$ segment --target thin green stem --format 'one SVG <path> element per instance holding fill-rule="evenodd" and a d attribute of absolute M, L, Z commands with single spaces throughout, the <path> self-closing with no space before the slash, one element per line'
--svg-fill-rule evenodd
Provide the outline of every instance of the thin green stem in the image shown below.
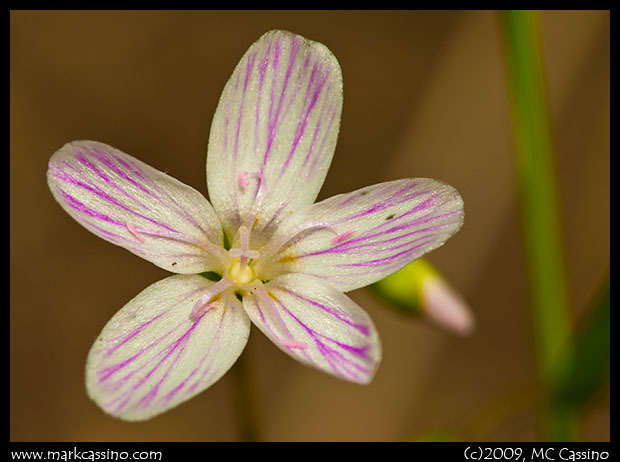
<path fill-rule="evenodd" d="M 530 292 L 540 378 L 544 391 L 551 393 L 557 377 L 561 353 L 567 344 L 570 326 L 568 299 L 563 261 L 558 202 L 553 161 L 553 147 L 538 18 L 538 13 L 530 11 L 506 11 L 501 13 L 514 131 L 524 242 L 529 276 Z M 565 409 L 552 407 L 552 398 L 547 396 L 544 414 L 544 428 L 547 439 L 556 440 L 573 439 L 573 419 Z"/>
<path fill-rule="evenodd" d="M 231 370 L 234 383 L 234 393 L 235 411 L 238 424 L 239 436 L 240 440 L 246 442 L 256 442 L 260 440 L 257 412 L 254 396 L 254 390 L 251 383 L 250 365 L 246 350 L 239 358 Z"/>

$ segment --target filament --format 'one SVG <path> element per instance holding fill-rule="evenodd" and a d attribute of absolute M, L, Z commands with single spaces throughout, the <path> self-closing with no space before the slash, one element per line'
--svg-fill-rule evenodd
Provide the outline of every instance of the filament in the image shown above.
<path fill-rule="evenodd" d="M 252 229 L 265 193 L 266 177 L 260 172 L 242 172 L 239 176 L 239 184 L 245 190 L 248 186 L 247 178 L 254 178 L 258 179 L 258 184 L 250 212 L 246 219 L 244 225 Z"/>
<path fill-rule="evenodd" d="M 200 240 L 184 234 L 160 230 L 140 230 L 138 234 L 142 237 L 145 235 L 158 237 L 195 246 L 202 250 L 206 251 L 219 259 L 223 265 L 228 260 L 228 252 L 221 246 L 215 245 L 206 239 Z M 130 226 L 137 232 L 135 228 L 129 224 L 127 224 L 127 229 L 131 232 Z"/>
<path fill-rule="evenodd" d="M 195 320 L 199 319 L 205 313 L 211 309 L 219 305 L 219 302 L 212 300 L 218 295 L 225 290 L 234 285 L 234 284 L 226 274 L 223 278 L 209 288 L 203 295 L 194 305 L 191 311 L 191 318 Z"/>
<path fill-rule="evenodd" d="M 280 338 L 272 332 L 273 336 L 284 346 L 290 348 L 303 349 L 307 349 L 307 343 L 299 342 L 293 339 L 293 335 L 287 327 L 278 310 L 273 300 L 262 283 L 259 280 L 254 287 L 257 298 L 266 305 L 267 305 L 268 311 L 275 322 L 280 328 L 284 336 L 289 338 Z"/>
<path fill-rule="evenodd" d="M 261 262 L 266 261 L 270 257 L 274 255 L 296 236 L 305 231 L 317 228 L 318 229 L 326 229 L 332 232 L 338 236 L 339 234 L 334 226 L 325 222 L 308 222 L 295 227 L 292 231 L 286 235 L 276 239 L 260 249 L 260 254 L 262 255 Z"/>

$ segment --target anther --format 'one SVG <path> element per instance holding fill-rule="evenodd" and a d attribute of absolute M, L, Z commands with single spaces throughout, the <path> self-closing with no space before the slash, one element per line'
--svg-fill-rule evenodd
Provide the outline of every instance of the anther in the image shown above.
<path fill-rule="evenodd" d="M 238 179 L 240 186 L 245 190 L 248 186 L 247 178 L 258 178 L 258 186 L 255 198 L 258 199 L 260 195 L 261 199 L 264 192 L 265 183 L 266 179 L 262 172 L 241 172 Z"/>
<path fill-rule="evenodd" d="M 126 223 L 126 227 L 129 232 L 139 241 L 141 242 L 145 242 L 145 239 L 131 223 Z"/>
<path fill-rule="evenodd" d="M 308 345 L 305 343 L 287 339 L 281 339 L 280 342 L 285 346 L 289 348 L 300 349 L 307 349 Z"/>
<path fill-rule="evenodd" d="M 219 301 L 214 301 L 197 309 L 196 306 L 193 307 L 191 315 L 192 319 L 195 321 L 202 317 L 205 313 L 213 308 L 215 308 L 219 305 Z"/>
<path fill-rule="evenodd" d="M 332 243 L 335 244 L 341 242 L 351 236 L 354 232 L 355 231 L 349 230 L 342 234 L 337 236 L 332 239 Z"/>

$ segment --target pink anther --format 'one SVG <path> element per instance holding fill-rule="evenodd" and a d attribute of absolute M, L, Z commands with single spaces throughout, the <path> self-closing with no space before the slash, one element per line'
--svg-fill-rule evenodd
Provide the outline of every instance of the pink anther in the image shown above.
<path fill-rule="evenodd" d="M 337 236 L 332 239 L 332 243 L 335 244 L 341 242 L 351 236 L 354 232 L 355 231 L 349 230 L 344 233 Z"/>
<path fill-rule="evenodd" d="M 199 307 L 196 304 L 193 308 L 191 314 L 192 319 L 195 321 L 202 317 L 205 313 L 213 308 L 215 308 L 219 305 L 219 301 L 215 301 Z"/>
<path fill-rule="evenodd" d="M 281 342 L 285 347 L 297 349 L 305 349 L 309 346 L 306 343 L 300 342 L 294 340 L 282 339 Z"/>
<path fill-rule="evenodd" d="M 208 288 L 206 292 L 202 296 L 194 305 L 191 311 L 191 317 L 194 321 L 198 319 L 211 309 L 218 306 L 219 302 L 213 300 L 216 296 L 233 285 L 233 283 L 228 276 L 224 276 L 223 278 Z"/>
<path fill-rule="evenodd" d="M 141 242 L 145 242 L 145 239 L 131 223 L 126 223 L 126 227 L 129 232 L 139 241 Z"/>
<path fill-rule="evenodd" d="M 239 181 L 240 186 L 244 189 L 249 185 L 245 179 L 247 172 L 244 172 L 240 174 L 238 179 Z"/>
<path fill-rule="evenodd" d="M 257 178 L 259 182 L 257 191 L 256 196 L 262 193 L 265 183 L 265 176 L 260 172 L 241 172 L 238 178 L 240 185 L 243 189 L 247 188 L 248 184 L 247 179 L 250 178 Z"/>

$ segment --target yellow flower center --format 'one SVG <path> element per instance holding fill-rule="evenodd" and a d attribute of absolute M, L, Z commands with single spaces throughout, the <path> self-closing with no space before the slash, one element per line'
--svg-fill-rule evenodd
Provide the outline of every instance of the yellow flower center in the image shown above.
<path fill-rule="evenodd" d="M 232 281 L 238 286 L 248 283 L 255 279 L 255 273 L 251 266 L 246 264 L 242 265 L 240 261 L 237 261 L 231 265 L 228 273 Z"/>

